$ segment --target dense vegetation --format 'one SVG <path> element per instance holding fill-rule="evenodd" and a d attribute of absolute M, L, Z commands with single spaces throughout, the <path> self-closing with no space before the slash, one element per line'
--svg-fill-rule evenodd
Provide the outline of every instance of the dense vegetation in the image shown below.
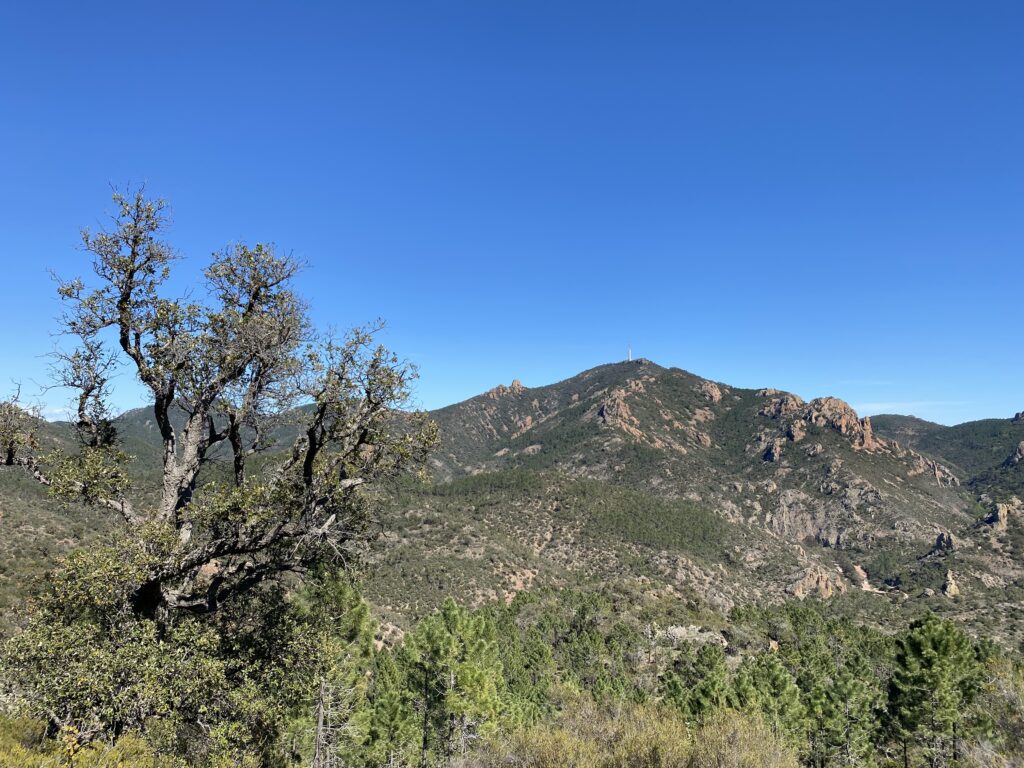
<path fill-rule="evenodd" d="M 108 628 L 107 636 L 80 637 L 74 652 L 56 635 L 53 646 L 38 648 L 38 634 L 9 643 L 3 656 L 8 690 L 25 720 L 4 720 L 2 754 L 11 764 L 44 765 L 62 755 L 75 765 L 117 765 L 113 755 L 137 765 L 561 766 L 864 765 L 1009 765 L 1024 754 L 1023 669 L 993 647 L 972 640 L 953 623 L 928 614 L 892 636 L 832 614 L 823 603 L 791 603 L 773 610 L 750 608 L 735 611 L 724 634 L 691 632 L 650 603 L 638 609 L 633 595 L 571 590 L 521 594 L 509 604 L 493 603 L 471 611 L 450 600 L 393 646 L 378 643 L 370 609 L 347 577 L 322 574 L 293 595 L 266 594 L 213 629 L 190 623 L 161 638 L 145 622 L 129 621 Z M 66 725 L 46 736 L 47 714 L 60 710 Z"/>

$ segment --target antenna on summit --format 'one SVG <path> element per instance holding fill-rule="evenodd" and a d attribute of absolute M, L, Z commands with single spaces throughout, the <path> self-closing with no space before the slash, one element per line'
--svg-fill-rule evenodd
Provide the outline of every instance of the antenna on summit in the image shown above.
<path fill-rule="evenodd" d="M 632 345 L 628 346 L 628 354 L 627 361 L 630 362 L 632 361 L 632 353 L 631 346 Z"/>

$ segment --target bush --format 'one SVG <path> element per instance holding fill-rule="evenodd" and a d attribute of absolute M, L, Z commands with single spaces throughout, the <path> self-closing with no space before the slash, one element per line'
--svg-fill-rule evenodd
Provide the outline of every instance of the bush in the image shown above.
<path fill-rule="evenodd" d="M 734 711 L 723 711 L 707 722 L 696 734 L 695 743 L 687 768 L 798 768 L 797 757 L 760 719 L 740 714 Z"/>
<path fill-rule="evenodd" d="M 585 699 L 572 704 L 557 722 L 528 728 L 517 732 L 504 744 L 491 743 L 463 764 L 466 768 L 685 768 L 690 752 L 690 739 L 685 725 L 679 717 L 664 707 L 627 704 L 599 709 Z"/>
<path fill-rule="evenodd" d="M 97 743 L 81 746 L 74 733 L 65 732 L 59 740 L 44 740 L 45 726 L 41 723 L 26 719 L 0 718 L 0 768 L 63 768 L 68 765 L 77 768 L 184 768 L 185 763 L 174 759 L 157 755 L 144 740 L 134 735 L 126 735 L 113 744 Z"/>

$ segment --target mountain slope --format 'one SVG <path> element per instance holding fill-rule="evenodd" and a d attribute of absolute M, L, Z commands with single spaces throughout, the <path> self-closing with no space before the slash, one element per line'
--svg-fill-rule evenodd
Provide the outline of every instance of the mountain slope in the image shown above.
<path fill-rule="evenodd" d="M 912 420 L 926 426 L 922 428 L 915 424 L 910 428 L 908 417 L 892 416 L 879 416 L 874 419 L 879 432 L 897 439 L 954 467 L 965 477 L 968 484 L 980 493 L 987 493 L 998 498 L 1024 494 L 1024 411 L 1009 419 L 989 419 L 965 423 L 950 427 Z"/>
<path fill-rule="evenodd" d="M 985 472 L 1001 472 L 1013 481 L 1022 466 L 986 463 L 1016 437 L 1017 421 L 959 430 L 904 417 L 861 419 L 842 400 L 822 398 L 808 402 L 786 392 L 737 388 L 643 360 L 600 366 L 552 385 L 527 389 L 517 381 L 433 413 L 443 440 L 430 462 L 429 482 L 402 481 L 382 497 L 381 538 L 365 551 L 367 591 L 381 612 L 398 626 L 408 623 L 454 593 L 471 602 L 504 598 L 534 586 L 611 585 L 643 599 L 673 601 L 702 616 L 723 615 L 736 605 L 815 596 L 844 602 L 863 615 L 911 615 L 925 606 L 962 616 L 1006 640 L 1024 633 L 1013 618 L 1024 591 L 1022 509 L 1003 475 L 982 481 Z M 40 569 L 77 540 L 112 530 L 96 510 L 56 511 L 38 486 L 0 469 L 0 501 L 5 511 L 0 548 L 8 547 L 12 522 L 32 517 L 48 546 L 4 575 L 12 600 L 23 587 L 20 572 Z M 152 483 L 159 466 L 156 436 L 145 408 L 122 416 L 118 423 L 140 489 Z M 49 425 L 55 434 L 67 435 L 67 426 Z M 281 428 L 282 448 L 288 443 L 288 428 Z"/>
<path fill-rule="evenodd" d="M 582 577 L 639 581 L 655 591 L 671 589 L 696 604 L 721 609 L 746 600 L 778 600 L 790 595 L 861 595 L 877 601 L 902 601 L 973 614 L 978 621 L 993 620 L 1013 599 L 1021 577 L 1017 547 L 985 520 L 996 512 L 960 482 L 966 478 L 916 449 L 878 435 L 843 402 L 828 397 L 807 403 L 786 392 L 736 389 L 646 361 L 601 366 L 557 384 L 529 389 L 515 382 L 435 413 L 444 441 L 433 461 L 436 484 L 425 492 L 407 489 L 394 510 L 395 534 L 381 554 L 377 598 L 398 616 L 420 613 L 442 581 L 483 597 L 512 594 L 526 582 L 568 583 Z M 597 535 L 593 517 L 611 507 L 615 542 Z M 943 587 L 961 594 L 955 601 L 942 596 Z M 683 503 L 700 516 L 672 507 Z"/>

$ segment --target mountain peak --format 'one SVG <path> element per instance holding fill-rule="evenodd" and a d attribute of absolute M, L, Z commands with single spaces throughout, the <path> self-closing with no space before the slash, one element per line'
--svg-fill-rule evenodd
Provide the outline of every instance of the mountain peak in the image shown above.
<path fill-rule="evenodd" d="M 488 398 L 495 400 L 508 395 L 517 396 L 522 394 L 526 389 L 517 377 L 507 386 L 500 384 L 485 393 Z"/>

